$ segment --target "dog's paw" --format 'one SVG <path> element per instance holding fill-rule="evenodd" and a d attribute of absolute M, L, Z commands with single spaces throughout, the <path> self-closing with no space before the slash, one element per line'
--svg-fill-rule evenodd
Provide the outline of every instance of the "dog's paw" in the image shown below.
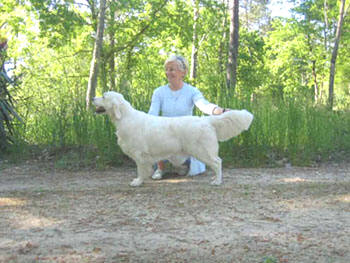
<path fill-rule="evenodd" d="M 134 187 L 138 187 L 138 186 L 142 185 L 143 181 L 142 179 L 138 178 L 134 179 L 130 184 L 130 186 Z"/>
<path fill-rule="evenodd" d="M 216 179 L 212 181 L 211 184 L 211 185 L 218 186 L 216 185 L 221 185 L 222 184 L 222 180 L 221 180 Z"/>

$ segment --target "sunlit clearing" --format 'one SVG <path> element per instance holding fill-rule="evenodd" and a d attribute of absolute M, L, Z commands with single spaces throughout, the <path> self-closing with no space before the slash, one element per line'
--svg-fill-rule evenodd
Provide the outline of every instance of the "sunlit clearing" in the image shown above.
<path fill-rule="evenodd" d="M 173 183 L 180 183 L 187 182 L 190 180 L 186 178 L 180 178 L 178 179 L 168 179 L 162 180 L 162 182 Z"/>
<path fill-rule="evenodd" d="M 21 229 L 22 229 L 41 228 L 56 225 L 58 224 L 58 221 L 43 217 L 39 217 L 31 215 L 27 215 L 26 218 L 22 219 L 21 220 L 16 222 L 17 223 L 17 227 Z"/>
<path fill-rule="evenodd" d="M 0 197 L 0 207 L 5 206 L 22 206 L 26 204 L 26 201 L 20 199 L 14 198 L 4 198 Z"/>
<path fill-rule="evenodd" d="M 337 197 L 336 200 L 339 201 L 347 203 L 350 203 L 350 194 L 346 195 L 342 195 Z"/>
<path fill-rule="evenodd" d="M 284 182 L 291 183 L 303 182 L 305 182 L 308 180 L 298 177 L 294 177 L 296 178 L 288 178 L 280 179 Z"/>

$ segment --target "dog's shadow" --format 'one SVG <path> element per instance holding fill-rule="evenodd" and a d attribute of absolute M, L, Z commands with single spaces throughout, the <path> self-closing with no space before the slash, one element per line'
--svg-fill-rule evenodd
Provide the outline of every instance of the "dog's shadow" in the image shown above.
<path fill-rule="evenodd" d="M 192 178 L 189 176 L 185 175 L 181 175 L 175 172 L 171 171 L 168 171 L 164 173 L 162 177 L 162 179 L 166 180 L 169 179 L 173 179 L 188 178 Z"/>
<path fill-rule="evenodd" d="M 162 177 L 162 179 L 157 182 L 170 183 L 182 183 L 198 181 L 205 181 L 207 176 L 211 176 L 206 172 L 202 173 L 195 176 L 183 175 L 176 173 L 176 171 L 168 170 L 166 170 Z"/>

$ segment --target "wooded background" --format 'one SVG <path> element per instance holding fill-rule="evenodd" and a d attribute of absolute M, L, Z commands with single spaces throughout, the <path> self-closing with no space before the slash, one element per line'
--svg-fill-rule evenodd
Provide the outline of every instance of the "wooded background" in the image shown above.
<path fill-rule="evenodd" d="M 294 4 L 290 17 L 272 17 L 269 4 L 279 1 L 255 0 L 173 0 L 154 0 L 150 1 L 132 0 L 111 1 L 83 0 L 2 0 L 0 4 L 0 42 L 8 45 L 1 50 L 2 73 L 17 83 L 11 83 L 1 76 L 0 110 L 2 152 L 9 156 L 34 156 L 38 158 L 55 159 L 57 166 L 118 165 L 126 161 L 116 143 L 114 128 L 107 118 L 94 115 L 92 109 L 88 107 L 91 97 L 109 90 L 119 91 L 139 110 L 148 111 L 153 90 L 166 82 L 163 63 L 169 54 L 176 53 L 185 56 L 192 66 L 186 81 L 200 89 L 208 100 L 224 107 L 245 108 L 253 112 L 255 118 L 250 130 L 242 135 L 221 145 L 221 154 L 226 164 L 238 166 L 272 166 L 290 164 L 307 165 L 323 161 L 347 159 L 350 152 L 350 29 L 348 13 L 350 0 L 310 0 L 288 1 Z M 4 104 L 12 96 L 17 115 Z"/>

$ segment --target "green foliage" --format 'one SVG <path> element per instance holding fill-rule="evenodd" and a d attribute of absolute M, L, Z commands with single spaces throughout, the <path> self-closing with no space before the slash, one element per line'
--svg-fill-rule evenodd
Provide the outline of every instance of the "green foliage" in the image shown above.
<path fill-rule="evenodd" d="M 241 29 L 240 34 L 240 50 L 239 54 L 238 77 L 238 83 L 237 94 L 238 96 L 248 98 L 263 85 L 267 81 L 266 78 L 267 73 L 266 67 L 264 64 L 265 50 L 264 52 L 265 43 L 263 38 L 256 31 L 252 32 L 247 32 Z"/>
<path fill-rule="evenodd" d="M 19 116 L 14 109 L 13 100 L 8 88 L 12 82 L 9 78 L 4 70 L 1 70 L 0 73 L 0 150 L 2 151 L 8 148 L 10 142 L 12 142 L 12 138 L 14 127 L 14 120 L 20 120 Z"/>
<path fill-rule="evenodd" d="M 264 257 L 263 258 L 261 262 L 264 263 L 277 263 L 278 261 L 279 260 L 272 256 L 266 256 Z"/>
<path fill-rule="evenodd" d="M 266 50 L 266 64 L 271 75 L 263 90 L 268 92 L 274 96 L 278 96 L 282 98 L 285 96 L 295 96 L 295 94 L 299 94 L 302 96 L 308 95 L 308 97 L 312 97 L 309 89 L 312 85 L 311 67 L 309 57 L 310 57 L 310 53 L 307 41 L 304 34 L 296 24 L 291 22 L 286 22 L 279 20 L 275 20 L 272 25 L 274 30 L 270 32 L 270 35 L 265 46 Z"/>
<path fill-rule="evenodd" d="M 232 108 L 245 108 L 250 110 L 254 115 L 254 121 L 249 131 L 221 145 L 221 151 L 226 163 L 233 163 L 237 166 L 280 166 L 289 163 L 293 165 L 310 165 L 317 162 L 339 157 L 337 153 L 349 151 L 350 143 L 349 125 L 350 117 L 348 113 L 344 112 L 330 112 L 326 108 L 313 106 L 312 103 L 300 103 L 297 99 L 279 100 L 274 101 L 264 98 L 252 102 L 248 101 L 244 102 L 238 101 L 232 104 Z"/>
<path fill-rule="evenodd" d="M 9 144 L 13 142 L 12 137 L 14 129 L 15 121 L 21 121 L 21 119 L 17 113 L 14 108 L 14 102 L 13 98 L 10 93 L 10 86 L 14 87 L 16 84 L 14 80 L 10 79 L 6 72 L 5 67 L 5 62 L 7 59 L 6 52 L 7 42 L 7 38 L 0 33 L 0 153 L 8 148 Z"/>
<path fill-rule="evenodd" d="M 218 1 L 201 1 L 198 34 L 199 43 L 198 56 L 198 77 L 194 80 L 185 79 L 199 88 L 209 101 L 230 108 L 245 108 L 253 112 L 255 118 L 249 131 L 221 145 L 221 155 L 227 165 L 244 166 L 277 166 L 289 163 L 297 165 L 308 165 L 343 152 L 350 153 L 350 118 L 346 108 L 350 103 L 349 82 L 349 25 L 345 24 L 344 35 L 345 43 L 340 47 L 336 79 L 336 98 L 337 112 L 329 112 L 321 105 L 326 98 L 329 57 L 329 46 L 324 46 L 323 31 L 327 31 L 329 39 L 327 43 L 331 43 L 336 15 L 336 1 L 329 2 L 329 27 L 328 32 L 322 23 L 322 1 L 302 1 L 296 11 L 302 19 L 273 19 L 268 32 L 265 24 L 263 30 L 252 31 L 241 25 L 238 64 L 237 88 L 234 96 L 226 90 L 227 39 L 228 27 L 228 14 L 225 4 Z M 6 20 L 6 32 L 11 36 L 8 51 L 13 59 L 16 75 L 22 76 L 20 89 L 16 93 L 18 111 L 24 120 L 24 124 L 15 128 L 14 135 L 17 141 L 11 149 L 21 152 L 26 145 L 39 147 L 35 154 L 47 158 L 55 158 L 57 167 L 70 167 L 74 169 L 84 166 L 102 167 L 106 164 L 117 165 L 126 160 L 116 143 L 115 129 L 107 117 L 97 116 L 85 110 L 85 98 L 98 12 L 97 1 L 88 1 L 82 6 L 80 2 L 70 0 L 60 1 L 39 0 L 27 5 L 20 5 L 19 1 L 5 0 L 0 3 L 0 27 Z M 153 90 L 166 83 L 163 62 L 170 53 L 179 53 L 190 59 L 192 48 L 193 18 L 192 1 L 136 0 L 128 1 L 109 1 L 106 16 L 106 27 L 97 94 L 110 89 L 111 74 L 114 70 L 116 90 L 120 92 L 139 110 L 148 111 Z M 314 100 L 315 81 L 313 68 L 314 66 L 321 99 L 317 104 Z"/>
<path fill-rule="evenodd" d="M 40 32 L 41 36 L 47 38 L 50 46 L 60 46 L 68 41 L 72 38 L 77 36 L 77 34 L 86 22 L 83 17 L 80 13 L 77 8 L 75 8 L 73 4 L 75 2 L 71 0 L 60 1 L 42 0 L 31 0 L 29 5 L 33 11 L 38 14 L 38 19 L 40 28 Z"/>

